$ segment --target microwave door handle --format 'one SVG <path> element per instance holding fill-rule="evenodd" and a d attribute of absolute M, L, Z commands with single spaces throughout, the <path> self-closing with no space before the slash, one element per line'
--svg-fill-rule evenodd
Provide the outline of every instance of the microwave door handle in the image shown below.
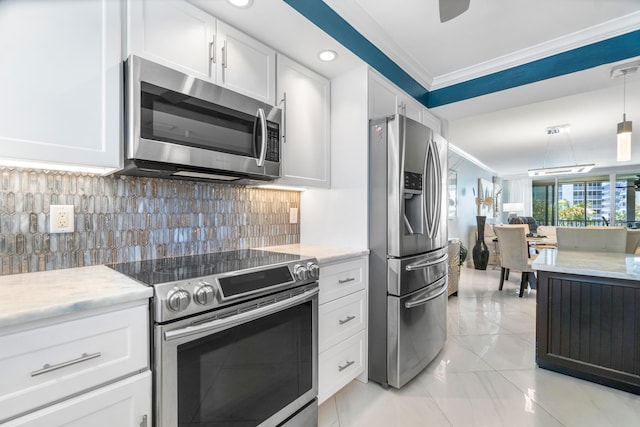
<path fill-rule="evenodd" d="M 260 167 L 264 166 L 265 156 L 266 158 L 267 138 L 267 126 L 266 117 L 263 109 L 259 108 L 257 112 L 260 121 L 261 131 L 261 136 L 262 144 L 261 144 L 259 157 L 257 160 L 257 166 Z M 256 137 L 258 135 L 256 132 Z"/>

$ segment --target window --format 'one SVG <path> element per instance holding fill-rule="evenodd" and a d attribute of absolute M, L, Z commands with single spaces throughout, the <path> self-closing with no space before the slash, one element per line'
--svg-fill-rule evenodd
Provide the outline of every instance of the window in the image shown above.
<path fill-rule="evenodd" d="M 615 224 L 629 227 L 630 228 L 640 228 L 640 175 L 617 175 L 616 179 L 615 198 L 614 202 L 615 210 Z"/>
<path fill-rule="evenodd" d="M 612 200 L 609 177 L 590 177 L 582 180 L 571 179 L 552 181 L 534 181 L 533 186 L 533 215 L 539 225 L 577 226 L 598 225 L 609 225 Z M 617 201 L 618 189 L 615 193 Z"/>

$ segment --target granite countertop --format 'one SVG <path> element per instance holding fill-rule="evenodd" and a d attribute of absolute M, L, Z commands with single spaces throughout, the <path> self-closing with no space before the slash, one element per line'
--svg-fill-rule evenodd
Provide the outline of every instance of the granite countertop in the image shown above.
<path fill-rule="evenodd" d="M 545 249 L 537 256 L 532 265 L 533 269 L 538 270 L 563 273 L 597 277 L 613 278 L 629 280 L 640 280 L 640 256 L 631 254 L 620 253 L 600 252 L 567 251 L 554 249 Z"/>
<path fill-rule="evenodd" d="M 153 296 L 153 289 L 145 286 L 103 265 L 0 276 L 0 291 L 4 297 L 0 299 L 0 327 L 4 327 L 79 312 L 86 310 L 149 298 Z"/>
<path fill-rule="evenodd" d="M 297 255 L 312 256 L 316 258 L 320 265 L 331 263 L 369 254 L 369 249 L 364 249 L 348 248 L 317 245 L 301 244 L 291 244 L 287 245 L 282 245 L 259 248 L 264 250 L 283 253 L 288 253 Z"/>

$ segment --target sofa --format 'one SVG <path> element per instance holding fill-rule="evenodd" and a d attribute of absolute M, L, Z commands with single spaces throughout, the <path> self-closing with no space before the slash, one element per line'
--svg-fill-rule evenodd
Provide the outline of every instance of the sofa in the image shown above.
<path fill-rule="evenodd" d="M 538 226 L 537 222 L 534 217 L 524 216 L 520 216 L 512 218 L 509 221 L 510 224 L 527 224 L 529 227 L 529 232 L 533 234 L 537 234 L 537 230 Z"/>

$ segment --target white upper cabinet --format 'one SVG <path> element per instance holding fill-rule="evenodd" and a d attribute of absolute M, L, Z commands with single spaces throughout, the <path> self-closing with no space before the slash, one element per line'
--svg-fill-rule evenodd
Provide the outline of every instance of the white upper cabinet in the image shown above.
<path fill-rule="evenodd" d="M 396 114 L 397 113 L 402 114 L 435 130 L 440 133 L 440 120 L 432 114 L 420 103 L 374 71 L 369 70 L 369 119 L 376 119 Z"/>
<path fill-rule="evenodd" d="M 282 152 L 282 177 L 277 184 L 330 188 L 330 81 L 314 72 L 282 55 L 278 55 L 277 80 L 279 101 L 286 99 L 282 104 L 284 108 L 284 119 Z"/>
<path fill-rule="evenodd" d="M 216 19 L 194 6 L 182 0 L 128 0 L 128 32 L 129 52 L 178 70 L 201 79 L 215 81 L 215 43 Z"/>
<path fill-rule="evenodd" d="M 128 0 L 128 25 L 129 41 L 128 52 L 165 65 L 195 77 L 212 82 L 232 90 L 273 105 L 275 101 L 275 88 L 276 54 L 274 50 L 219 20 L 185 0 Z"/>
<path fill-rule="evenodd" d="M 218 50 L 220 58 L 217 62 L 218 84 L 227 88 L 274 105 L 276 100 L 276 51 L 230 26 L 218 20 L 217 27 L 217 36 Z"/>
<path fill-rule="evenodd" d="M 120 164 L 122 81 L 121 52 L 121 2 L 109 0 L 82 1 L 72 0 L 42 1 L 2 0 L 0 4 L 0 161 L 5 164 L 24 165 L 29 161 L 32 166 L 48 164 L 58 165 L 65 170 L 80 166 L 104 172 L 117 168 Z"/>

